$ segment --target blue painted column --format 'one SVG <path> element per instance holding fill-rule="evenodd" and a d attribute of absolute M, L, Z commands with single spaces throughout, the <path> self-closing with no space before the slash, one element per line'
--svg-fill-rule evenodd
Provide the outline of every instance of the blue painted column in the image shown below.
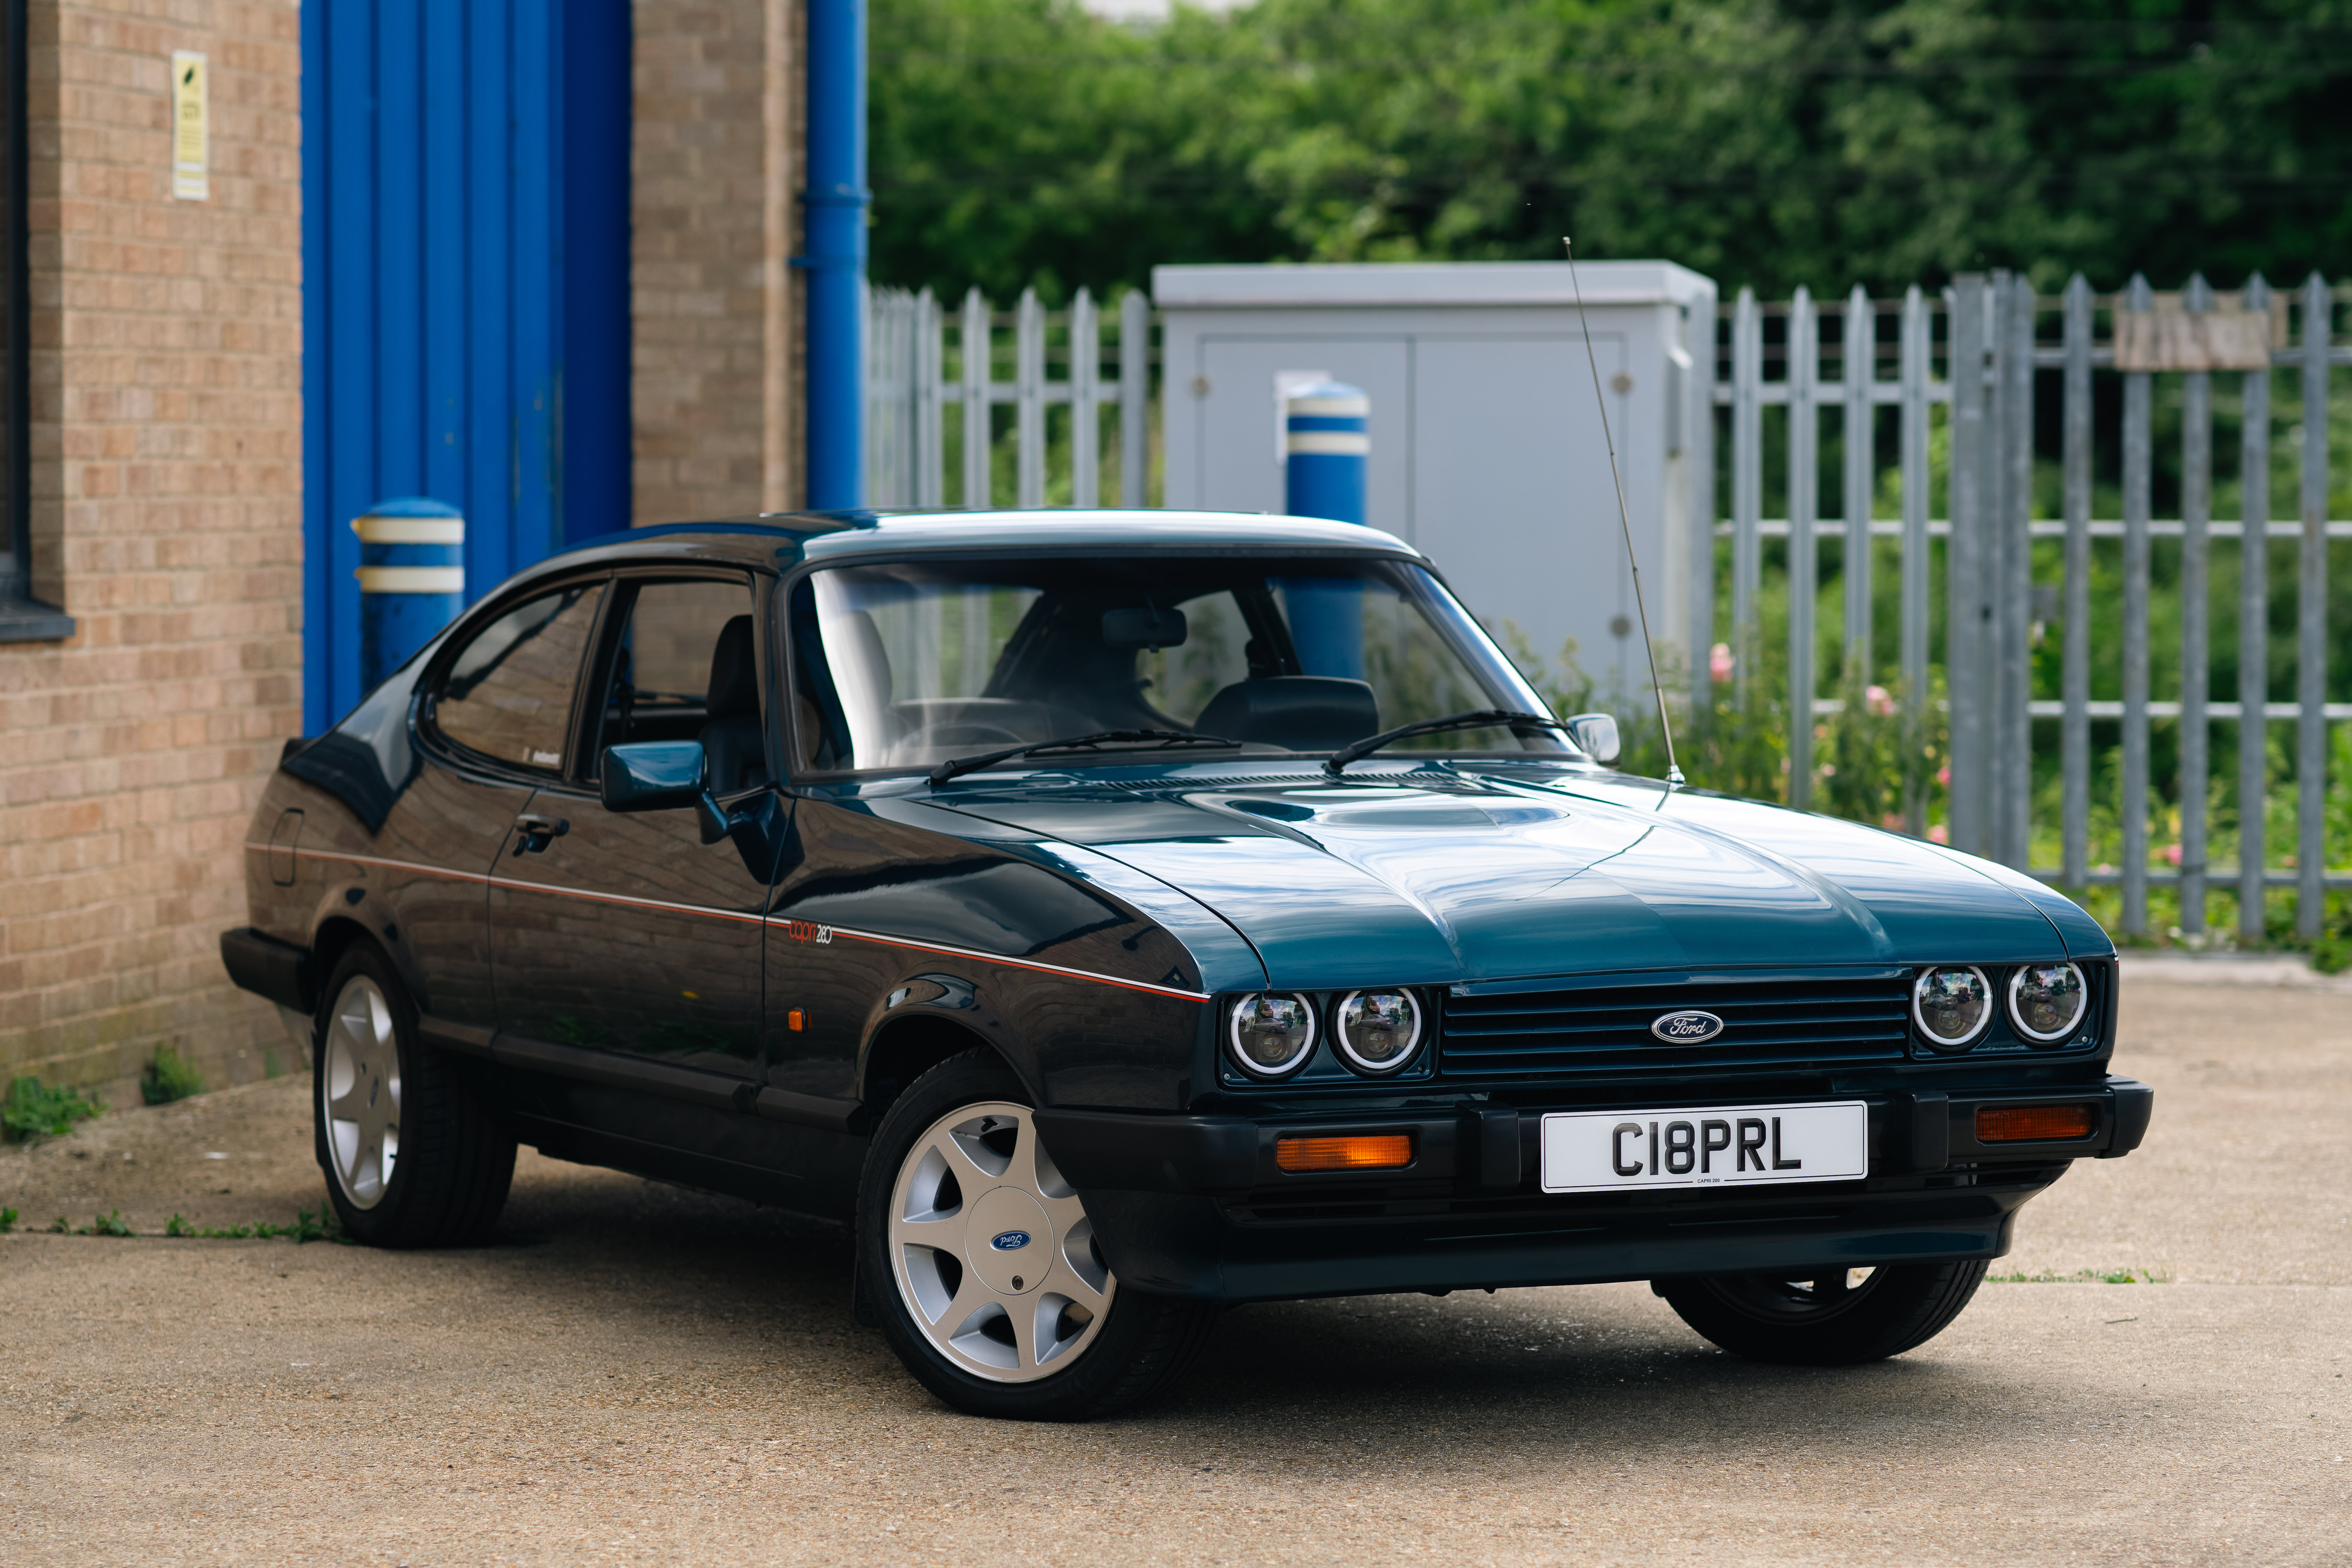
<path fill-rule="evenodd" d="M 351 522 L 359 542 L 361 563 L 354 571 L 361 598 L 361 682 L 362 690 L 373 689 L 427 643 L 459 613 L 465 604 L 465 521 L 457 509 L 424 497 L 380 500 Z"/>
<path fill-rule="evenodd" d="M 1359 387 L 1328 381 L 1293 393 L 1286 402 L 1286 509 L 1291 515 L 1330 519 L 1361 525 L 1366 522 L 1369 449 L 1369 397 Z M 1361 679 L 1364 675 L 1361 594 L 1358 583 L 1298 577 L 1285 583 L 1292 635 L 1306 674 Z"/>
<path fill-rule="evenodd" d="M 865 501 L 863 292 L 867 253 L 866 129 L 866 20 L 864 0 L 809 0 L 807 14 L 807 186 L 804 195 L 805 254 L 799 261 L 808 270 L 806 387 L 807 504 L 815 509 L 858 508 Z"/>
<path fill-rule="evenodd" d="M 629 254 L 631 12 L 627 0 L 302 0 L 304 732 L 320 734 L 394 665 L 363 644 L 384 605 L 361 591 L 360 569 L 380 563 L 347 525 L 383 497 L 436 497 L 464 517 L 463 579 L 475 595 L 569 543 L 628 525 L 631 503 Z M 390 617 L 396 629 L 419 612 L 413 604 Z"/>

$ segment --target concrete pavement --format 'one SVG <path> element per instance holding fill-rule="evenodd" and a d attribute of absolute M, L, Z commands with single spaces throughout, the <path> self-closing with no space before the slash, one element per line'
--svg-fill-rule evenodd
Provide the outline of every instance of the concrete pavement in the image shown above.
<path fill-rule="evenodd" d="M 2343 1180 L 2352 1040 L 2329 991 L 2144 984 L 2128 991 L 2120 1067 L 2158 1085 L 2156 1130 L 2130 1160 L 2083 1163 L 2025 1214 L 2006 1274 L 2153 1271 L 2164 1284 L 1990 1283 L 1950 1331 L 1896 1362 L 1828 1373 L 1753 1366 L 1713 1352 L 1639 1285 L 1287 1304 L 1230 1313 L 1198 1372 L 1171 1397 L 1134 1415 L 1082 1428 L 981 1423 L 933 1403 L 847 1313 L 846 1249 L 822 1226 L 526 1155 L 501 1246 L 405 1257 L 323 1244 L 17 1236 L 0 1238 L 0 1553 L 12 1563 L 1807 1563 L 1843 1561 L 2333 1564 L 2352 1558 L 2352 1202 Z M 36 1224 L 118 1206 L 135 1227 L 286 1219 L 320 1200 L 299 1079 L 112 1118 L 39 1150 L 0 1152 L 0 1199 Z"/>

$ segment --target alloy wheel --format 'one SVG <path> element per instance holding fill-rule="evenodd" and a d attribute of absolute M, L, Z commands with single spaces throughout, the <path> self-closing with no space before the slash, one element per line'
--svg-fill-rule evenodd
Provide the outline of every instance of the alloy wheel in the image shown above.
<path fill-rule="evenodd" d="M 320 1092 L 333 1173 L 345 1197 L 356 1207 L 370 1210 L 382 1201 L 393 1177 L 399 1152 L 401 1086 L 399 1056 L 392 1011 L 383 991 L 372 978 L 353 975 L 337 997 L 327 1024 Z"/>
<path fill-rule="evenodd" d="M 962 1106 L 936 1121 L 916 1139 L 900 1163 L 887 1211 L 891 1268 L 904 1306 L 934 1349 L 961 1370 L 992 1382 L 1029 1382 L 1064 1371 L 1086 1352 L 1105 1322 L 1117 1285 L 1097 1248 L 1081 1201 L 1040 1144 L 1029 1107 L 1006 1101 Z"/>

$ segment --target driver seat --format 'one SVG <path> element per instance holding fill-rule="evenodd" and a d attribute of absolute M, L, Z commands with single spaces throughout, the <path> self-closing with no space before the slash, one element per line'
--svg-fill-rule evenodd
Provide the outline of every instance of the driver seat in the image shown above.
<path fill-rule="evenodd" d="M 1222 736 L 1244 742 L 1270 744 L 1296 751 L 1334 751 L 1380 731 L 1377 699 L 1370 684 L 1361 680 L 1328 677 L 1284 676 L 1252 678 L 1223 688 L 1194 720 L 1193 729 L 1201 734 Z"/>
<path fill-rule="evenodd" d="M 723 626 L 714 647 L 706 700 L 706 721 L 698 735 L 706 753 L 709 785 L 715 795 L 727 796 L 769 783 L 761 729 L 753 642 L 753 617 L 746 613 L 733 617 Z"/>

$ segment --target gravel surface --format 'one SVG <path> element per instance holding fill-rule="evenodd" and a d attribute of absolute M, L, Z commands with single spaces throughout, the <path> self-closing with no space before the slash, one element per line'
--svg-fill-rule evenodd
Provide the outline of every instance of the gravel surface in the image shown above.
<path fill-rule="evenodd" d="M 137 1231 L 285 1221 L 322 1203 L 299 1078 L 110 1117 L 37 1149 L 0 1151 L 0 1205 L 22 1210 L 19 1234 L 0 1238 L 0 1557 L 12 1563 L 1811 1563 L 1856 1562 L 2352 1563 L 2352 1200 L 2342 1179 L 2352 1044 L 2331 991 L 2145 984 L 2131 989 L 2118 1067 L 2159 1087 L 2150 1144 L 2127 1161 L 2083 1163 L 2026 1213 L 2004 1274 L 2153 1273 L 2164 1284 L 1990 1283 L 1950 1331 L 1896 1362 L 1825 1373 L 1748 1365 L 1711 1350 L 1640 1285 L 1269 1305 L 1231 1312 L 1199 1370 L 1171 1396 L 1137 1415 L 1078 1428 L 977 1422 L 934 1403 L 847 1314 L 847 1250 L 826 1227 L 526 1153 L 499 1246 L 401 1256 L 320 1243 L 24 1235 L 21 1227 L 115 1211 Z"/>

